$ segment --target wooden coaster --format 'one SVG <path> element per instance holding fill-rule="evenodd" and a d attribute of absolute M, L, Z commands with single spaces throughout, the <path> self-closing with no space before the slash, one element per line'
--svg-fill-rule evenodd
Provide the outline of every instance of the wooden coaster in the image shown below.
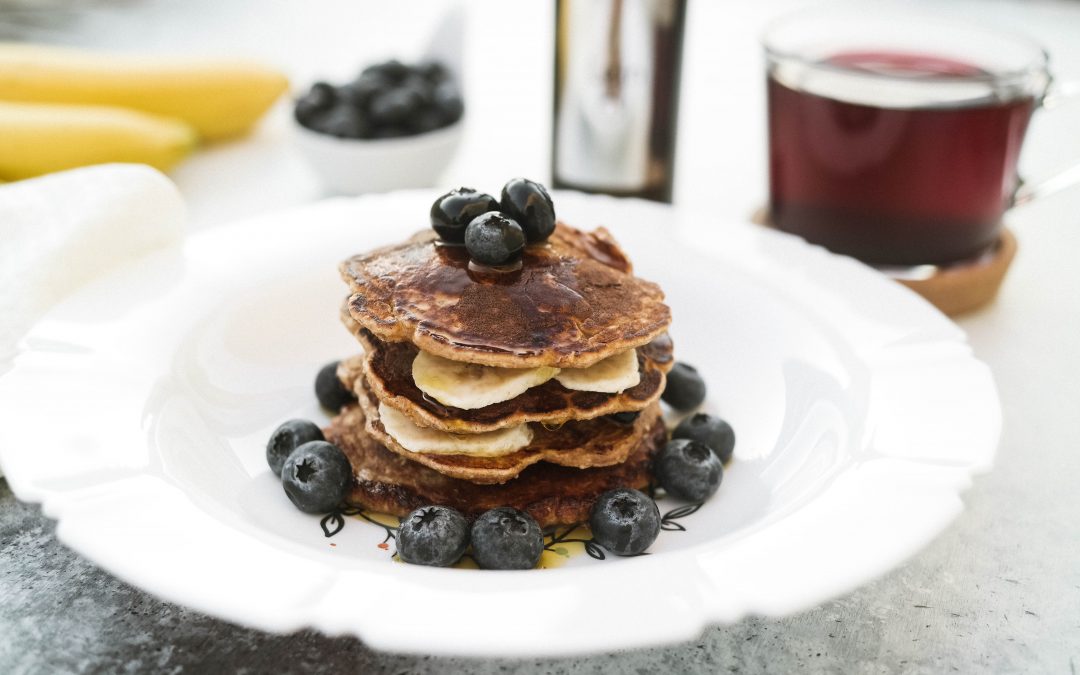
<path fill-rule="evenodd" d="M 1016 238 L 1007 227 L 1002 227 L 1000 238 L 992 249 L 976 260 L 945 266 L 928 266 L 901 270 L 886 268 L 880 268 L 883 273 L 918 293 L 945 314 L 955 316 L 981 308 L 995 299 L 1017 251 L 1018 246 Z M 771 227 L 766 210 L 760 209 L 754 213 L 751 219 L 755 223 Z"/>
<path fill-rule="evenodd" d="M 1002 227 L 1000 238 L 993 249 L 974 261 L 936 268 L 925 278 L 912 279 L 890 274 L 895 280 L 917 292 L 948 316 L 956 316 L 981 308 L 995 299 L 1018 248 L 1017 240 L 1008 228 Z"/>

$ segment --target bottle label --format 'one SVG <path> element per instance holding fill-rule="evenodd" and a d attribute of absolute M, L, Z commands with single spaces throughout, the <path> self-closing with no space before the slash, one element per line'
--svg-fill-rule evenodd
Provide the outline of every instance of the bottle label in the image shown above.
<path fill-rule="evenodd" d="M 565 78 L 561 85 L 559 108 L 556 112 L 555 173 L 560 181 L 591 189 L 626 192 L 641 190 L 648 186 L 650 158 L 649 144 L 653 110 L 653 21 L 648 2 L 590 2 L 565 3 L 568 30 L 564 37 Z"/>

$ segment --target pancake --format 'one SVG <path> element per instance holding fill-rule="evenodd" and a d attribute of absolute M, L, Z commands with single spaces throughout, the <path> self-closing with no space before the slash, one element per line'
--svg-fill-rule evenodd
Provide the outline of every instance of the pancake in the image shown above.
<path fill-rule="evenodd" d="M 566 423 L 554 429 L 540 424 L 530 425 L 534 437 L 526 448 L 508 454 L 491 457 L 410 452 L 388 434 L 379 417 L 378 400 L 363 384 L 362 377 L 352 384 L 366 418 L 366 431 L 378 442 L 390 450 L 450 477 L 483 484 L 496 484 L 512 480 L 528 467 L 541 461 L 579 469 L 618 464 L 624 461 L 636 447 L 641 439 L 661 416 L 659 404 L 655 403 L 643 411 L 633 423 L 623 424 L 606 417 Z"/>
<path fill-rule="evenodd" d="M 453 360 L 491 366 L 519 368 L 545 366 L 584 368 L 612 355 L 648 343 L 666 331 L 672 317 L 658 285 L 636 278 L 625 255 L 603 227 L 589 234 L 560 223 L 546 244 L 526 247 L 519 270 L 499 272 L 470 265 L 466 248 L 438 243 L 434 232 L 421 233 L 402 244 L 352 257 L 341 264 L 340 272 L 352 291 L 348 309 L 355 321 L 385 342 L 409 342 L 432 354 Z"/>
<path fill-rule="evenodd" d="M 526 511 L 535 518 L 541 527 L 585 522 L 596 498 L 604 491 L 621 487 L 646 488 L 651 480 L 650 467 L 651 457 L 667 438 L 662 420 L 657 419 L 641 438 L 625 462 L 611 467 L 576 469 L 543 463 L 529 467 L 516 479 L 500 485 L 480 485 L 446 476 L 388 450 L 367 434 L 363 410 L 358 405 L 346 406 L 325 431 L 327 440 L 342 449 L 352 465 L 355 480 L 346 499 L 350 504 L 373 511 L 402 516 L 421 506 L 436 504 L 454 507 L 472 519 L 490 508 L 509 506 Z"/>
<path fill-rule="evenodd" d="M 639 411 L 656 402 L 664 390 L 666 373 L 673 364 L 671 339 L 664 334 L 646 345 L 636 348 L 641 379 L 637 385 L 617 394 L 571 390 L 552 379 L 509 400 L 470 410 L 444 405 L 423 393 L 415 384 L 412 373 L 412 362 L 419 350 L 410 343 L 384 343 L 366 330 L 360 329 L 358 336 L 366 351 L 363 364 L 367 386 L 379 400 L 402 412 L 419 425 L 457 433 L 479 433 L 531 422 L 540 422 L 552 425 L 574 420 L 586 420 L 618 412 Z"/>

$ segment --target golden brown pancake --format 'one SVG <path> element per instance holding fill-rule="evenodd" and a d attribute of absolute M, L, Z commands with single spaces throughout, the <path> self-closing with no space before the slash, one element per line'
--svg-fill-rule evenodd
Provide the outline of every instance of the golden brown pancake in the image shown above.
<path fill-rule="evenodd" d="M 531 425 L 533 439 L 527 447 L 509 454 L 492 457 L 411 452 L 399 444 L 383 427 L 378 410 L 379 401 L 360 379 L 351 383 L 367 420 L 367 433 L 383 446 L 411 460 L 451 477 L 482 484 L 496 484 L 512 480 L 528 467 L 541 461 L 580 469 L 618 464 L 624 461 L 637 446 L 640 440 L 661 416 L 659 404 L 655 403 L 643 410 L 633 423 L 622 424 L 607 417 L 571 422 L 552 428 L 539 424 Z"/>
<path fill-rule="evenodd" d="M 596 498 L 606 490 L 624 487 L 643 489 L 650 483 L 650 459 L 667 437 L 662 420 L 657 419 L 641 437 L 625 462 L 614 466 L 588 469 L 574 469 L 544 462 L 530 467 L 514 480 L 498 485 L 480 485 L 446 476 L 384 448 L 365 431 L 366 423 L 362 409 L 354 405 L 342 410 L 325 431 L 327 440 L 342 449 L 352 465 L 355 481 L 345 501 L 369 510 L 402 516 L 421 506 L 436 504 L 453 507 L 472 518 L 491 508 L 508 506 L 529 512 L 542 527 L 585 522 Z"/>
<path fill-rule="evenodd" d="M 361 329 L 358 336 L 365 349 L 364 368 L 366 386 L 384 403 L 402 412 L 420 426 L 458 433 L 479 433 L 530 422 L 539 422 L 552 425 L 574 420 L 586 420 L 614 413 L 642 410 L 658 400 L 665 387 L 665 374 L 673 365 L 672 344 L 666 333 L 644 346 L 637 348 L 641 379 L 637 385 L 617 394 L 581 391 L 568 389 L 554 379 L 532 388 L 510 400 L 468 410 L 443 405 L 426 395 L 416 386 L 412 374 L 412 363 L 419 350 L 410 343 L 388 343 L 380 341 L 368 331 Z"/>
<path fill-rule="evenodd" d="M 358 323 L 385 342 L 410 342 L 427 352 L 453 360 L 502 367 L 586 367 L 612 355 L 647 343 L 666 331 L 672 317 L 658 285 L 633 277 L 630 262 L 603 227 L 589 234 L 560 223 L 547 243 L 525 248 L 519 270 L 499 272 L 471 266 L 466 248 L 438 243 L 433 232 L 420 233 L 404 243 L 349 258 L 339 268 L 352 292 L 348 311 Z"/>

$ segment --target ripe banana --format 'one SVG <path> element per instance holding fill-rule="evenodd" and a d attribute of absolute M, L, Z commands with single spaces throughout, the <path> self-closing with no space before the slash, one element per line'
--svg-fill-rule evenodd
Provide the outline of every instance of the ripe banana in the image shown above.
<path fill-rule="evenodd" d="M 514 398 L 534 386 L 540 385 L 549 380 L 559 372 L 559 368 L 549 367 L 525 368 L 501 368 L 454 361 L 421 351 L 412 362 L 412 373 L 415 384 L 422 391 L 442 404 L 468 410 L 482 407 Z"/>
<path fill-rule="evenodd" d="M 385 431 L 404 448 L 412 452 L 434 454 L 456 454 L 483 457 L 493 457 L 509 454 L 528 446 L 532 439 L 532 432 L 527 424 L 476 434 L 455 434 L 434 429 L 419 427 L 401 412 L 380 402 L 379 407 L 379 417 Z"/>
<path fill-rule="evenodd" d="M 148 164 L 161 170 L 167 170 L 191 151 L 197 143 L 196 132 L 185 122 L 124 109 L 100 106 L 50 105 L 0 102 L 0 180 L 17 180 L 81 166 L 112 162 L 127 162 Z"/>
<path fill-rule="evenodd" d="M 608 393 L 617 393 L 637 385 L 640 380 L 637 353 L 635 349 L 629 349 L 602 360 L 586 368 L 562 369 L 555 379 L 567 389 Z"/>
<path fill-rule="evenodd" d="M 561 369 L 550 367 L 524 368 L 498 368 L 454 361 L 421 351 L 413 360 L 412 371 L 414 382 L 420 390 L 440 403 L 462 409 L 469 410 L 512 399 L 529 389 L 554 378 L 567 389 L 605 393 L 617 393 L 637 385 L 641 381 L 636 350 L 630 349 L 607 358 L 587 368 Z"/>
<path fill-rule="evenodd" d="M 213 140 L 239 135 L 247 131 L 254 123 L 288 87 L 287 79 L 281 73 L 263 66 L 230 60 L 217 61 L 123 55 L 25 44 L 0 43 L 0 99 L 28 103 L 57 103 L 118 106 L 184 120 L 194 127 L 204 139 Z"/>

